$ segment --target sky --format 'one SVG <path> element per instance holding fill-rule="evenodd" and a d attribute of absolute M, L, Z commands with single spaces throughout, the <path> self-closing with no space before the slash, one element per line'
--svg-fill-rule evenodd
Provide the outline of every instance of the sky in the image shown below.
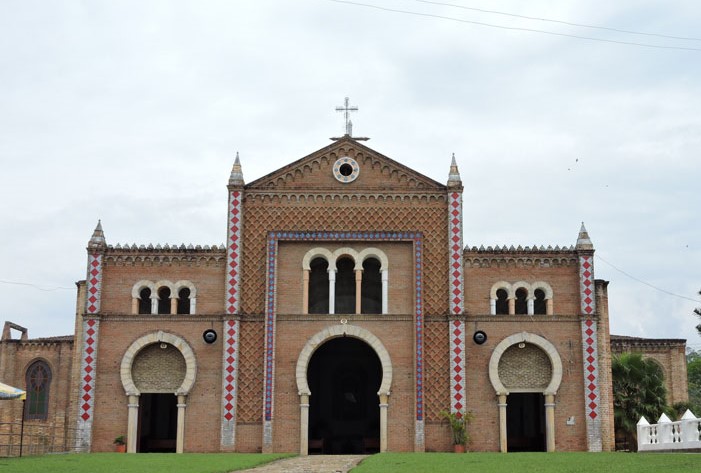
<path fill-rule="evenodd" d="M 451 155 L 455 153 L 464 185 L 465 245 L 574 245 L 583 221 L 596 248 L 595 277 L 608 280 L 611 333 L 654 338 L 686 338 L 690 347 L 701 349 L 693 309 L 701 306 L 701 191 L 701 4 L 697 0 L 475 1 L 370 0 L 349 2 L 327 0 L 149 1 L 74 1 L 2 0 L 0 4 L 0 316 L 28 328 L 31 337 L 72 334 L 76 300 L 75 282 L 86 277 L 86 244 L 100 218 L 109 244 L 221 244 L 226 238 L 226 184 L 237 151 L 248 183 L 331 143 L 328 138 L 344 134 L 343 116 L 334 109 L 350 96 L 354 135 L 371 137 L 366 145 L 442 183 L 447 181 Z"/>

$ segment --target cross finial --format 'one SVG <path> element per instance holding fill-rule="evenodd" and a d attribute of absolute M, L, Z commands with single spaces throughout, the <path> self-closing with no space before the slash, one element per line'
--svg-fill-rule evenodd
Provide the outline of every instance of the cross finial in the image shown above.
<path fill-rule="evenodd" d="M 358 111 L 358 106 L 349 106 L 349 98 L 345 96 L 344 106 L 337 106 L 334 110 L 344 112 L 345 126 L 346 135 L 352 136 L 352 124 L 350 120 L 350 112 L 354 111 Z"/>

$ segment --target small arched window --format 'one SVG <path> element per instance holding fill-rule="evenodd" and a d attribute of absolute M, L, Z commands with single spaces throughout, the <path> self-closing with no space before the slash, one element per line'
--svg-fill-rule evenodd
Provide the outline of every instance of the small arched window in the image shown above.
<path fill-rule="evenodd" d="M 380 314 L 382 311 L 382 295 L 381 264 L 379 260 L 375 258 L 367 258 L 363 263 L 363 270 L 361 288 L 361 314 Z"/>
<path fill-rule="evenodd" d="M 151 314 L 152 303 L 151 300 L 151 290 L 148 288 L 143 288 L 139 293 L 139 299 L 138 314 Z"/>
<path fill-rule="evenodd" d="M 161 287 L 158 291 L 158 309 L 157 314 L 170 314 L 171 303 L 170 299 L 171 293 L 170 289 L 167 287 Z"/>
<path fill-rule="evenodd" d="M 520 288 L 516 290 L 515 311 L 516 314 L 528 314 L 528 305 L 527 301 L 528 291 L 524 288 Z"/>
<path fill-rule="evenodd" d="M 541 289 L 536 289 L 534 292 L 535 301 L 534 299 L 534 314 L 539 315 L 545 315 L 547 311 L 547 304 L 545 298 L 545 292 Z"/>
<path fill-rule="evenodd" d="M 51 371 L 47 363 L 43 361 L 36 361 L 29 366 L 26 373 L 26 392 L 27 394 L 25 408 L 25 419 L 30 420 L 46 420 L 48 416 L 49 397 L 50 391 L 51 375 Z"/>
<path fill-rule="evenodd" d="M 314 258 L 310 263 L 309 295 L 308 310 L 309 314 L 329 314 L 329 286 L 328 263 L 324 258 Z"/>
<path fill-rule="evenodd" d="M 496 315 L 508 315 L 509 311 L 508 302 L 508 292 L 504 289 L 498 289 L 496 292 L 497 299 L 496 300 Z"/>
<path fill-rule="evenodd" d="M 177 314 L 191 314 L 191 309 L 190 298 L 191 292 L 189 288 L 181 288 L 178 293 Z"/>
<path fill-rule="evenodd" d="M 337 271 L 335 287 L 335 313 L 342 314 L 352 314 L 356 313 L 355 304 L 356 293 L 355 274 L 354 268 L 355 264 L 351 258 L 345 257 L 336 261 Z"/>

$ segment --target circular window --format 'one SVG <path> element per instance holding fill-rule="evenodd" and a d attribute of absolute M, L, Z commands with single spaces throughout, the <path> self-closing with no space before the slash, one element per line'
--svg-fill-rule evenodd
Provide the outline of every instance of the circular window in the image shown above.
<path fill-rule="evenodd" d="M 352 182 L 358 177 L 360 169 L 358 163 L 353 159 L 349 157 L 341 157 L 333 164 L 333 172 L 334 176 L 339 182 L 346 183 Z"/>

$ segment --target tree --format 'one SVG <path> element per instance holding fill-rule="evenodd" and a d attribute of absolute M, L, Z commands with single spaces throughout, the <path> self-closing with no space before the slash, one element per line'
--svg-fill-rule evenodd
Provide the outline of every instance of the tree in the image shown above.
<path fill-rule="evenodd" d="M 701 318 L 701 307 L 698 307 L 694 309 L 694 313 L 699 317 Z M 699 333 L 700 336 L 701 334 L 701 324 L 700 324 L 696 326 L 696 328 Z M 701 291 L 700 289 L 699 294 L 701 297 Z"/>
<path fill-rule="evenodd" d="M 637 423 L 643 416 L 652 423 L 656 421 L 666 408 L 666 389 L 664 385 L 664 376 L 661 368 L 656 361 L 644 357 L 639 353 L 625 353 L 613 357 L 612 370 L 614 401 L 614 420 L 615 428 L 623 432 L 632 440 L 631 444 L 635 445 Z"/>
<path fill-rule="evenodd" d="M 690 407 L 693 413 L 698 416 L 701 415 L 701 350 L 697 351 L 690 350 L 687 355 L 687 367 L 688 389 Z"/>

